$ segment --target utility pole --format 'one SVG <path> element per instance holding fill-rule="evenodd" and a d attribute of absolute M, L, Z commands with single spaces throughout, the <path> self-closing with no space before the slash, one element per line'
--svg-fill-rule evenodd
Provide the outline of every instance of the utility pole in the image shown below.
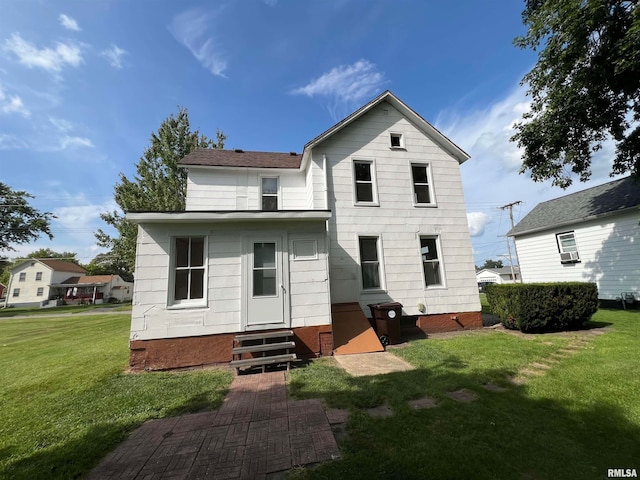
<path fill-rule="evenodd" d="M 509 209 L 509 212 L 511 228 L 512 229 L 514 228 L 513 207 L 522 203 L 522 201 L 515 201 L 498 208 L 502 210 Z M 507 245 L 510 264 L 511 269 L 511 273 L 514 283 L 516 283 L 516 277 L 513 265 L 509 238 L 510 237 L 506 236 Z M 517 254 L 517 248 L 516 250 L 516 259 L 518 262 L 519 267 L 519 262 Z M 522 283 L 522 276 L 520 276 L 520 283 Z"/>

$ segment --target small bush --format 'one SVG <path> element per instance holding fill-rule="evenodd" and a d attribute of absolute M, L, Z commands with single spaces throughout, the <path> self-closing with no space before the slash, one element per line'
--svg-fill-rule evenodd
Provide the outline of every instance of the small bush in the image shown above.
<path fill-rule="evenodd" d="M 597 287 L 594 283 L 576 282 L 564 282 L 562 283 L 540 283 L 491 285 L 486 288 L 487 301 L 493 314 L 499 317 L 502 323 L 506 328 L 517 329 L 523 332 L 555 331 L 576 328 L 589 319 L 597 311 L 598 301 Z"/>

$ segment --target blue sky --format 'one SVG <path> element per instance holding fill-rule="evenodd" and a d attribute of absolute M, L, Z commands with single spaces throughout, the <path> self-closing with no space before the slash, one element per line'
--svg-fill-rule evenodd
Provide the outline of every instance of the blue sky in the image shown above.
<path fill-rule="evenodd" d="M 100 252 L 92 232 L 105 227 L 98 213 L 116 208 L 112 191 L 120 171 L 131 178 L 153 131 L 180 106 L 188 107 L 192 126 L 212 138 L 218 128 L 228 136 L 226 147 L 268 151 L 301 151 L 304 144 L 387 88 L 472 155 L 461 169 L 476 264 L 506 254 L 504 235 L 509 228 L 508 214 L 497 207 L 518 200 L 524 202 L 513 210 L 517 221 L 539 202 L 611 180 L 608 176 L 613 148 L 606 144 L 594 161 L 592 180 L 564 191 L 519 175 L 520 153 L 510 139 L 513 124 L 527 108 L 528 101 L 519 81 L 535 62 L 535 53 L 514 48 L 512 38 L 524 32 L 520 17 L 523 1 L 339 0 L 120 1 L 112 0 L 74 1 L 0 0 L 0 181 L 35 195 L 34 206 L 58 215 L 53 224 L 54 241 L 43 239 L 7 253 L 13 258 L 43 247 L 76 252 L 85 263 Z"/>

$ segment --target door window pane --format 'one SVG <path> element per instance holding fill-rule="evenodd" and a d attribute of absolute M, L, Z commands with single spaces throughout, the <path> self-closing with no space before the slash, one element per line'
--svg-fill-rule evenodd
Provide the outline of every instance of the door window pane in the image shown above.
<path fill-rule="evenodd" d="M 276 243 L 254 243 L 254 268 L 274 268 L 276 260 Z"/>
<path fill-rule="evenodd" d="M 277 292 L 276 287 L 277 280 L 276 269 L 257 269 L 253 271 L 253 296 L 275 296 Z"/>

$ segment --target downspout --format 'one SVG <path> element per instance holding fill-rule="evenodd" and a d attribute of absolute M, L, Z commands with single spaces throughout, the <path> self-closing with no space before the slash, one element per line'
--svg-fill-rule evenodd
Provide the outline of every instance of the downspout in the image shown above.
<path fill-rule="evenodd" d="M 331 298 L 330 275 L 330 254 L 331 246 L 329 225 L 330 227 L 330 221 L 329 219 L 325 221 L 326 251 L 327 292 L 330 310 L 329 315 L 331 319 L 331 329 L 332 351 L 335 344 L 333 334 L 333 320 L 331 316 L 331 305 L 332 301 Z M 325 205 L 325 209 L 329 211 L 328 192 L 328 182 L 327 161 L 326 154 L 323 154 L 323 159 L 322 166 L 324 178 L 323 187 L 323 193 Z"/>
<path fill-rule="evenodd" d="M 323 190 L 323 194 L 325 203 L 325 209 L 329 210 L 328 197 L 328 182 L 327 161 L 326 154 L 323 154 L 323 162 L 322 166 L 324 178 Z"/>

